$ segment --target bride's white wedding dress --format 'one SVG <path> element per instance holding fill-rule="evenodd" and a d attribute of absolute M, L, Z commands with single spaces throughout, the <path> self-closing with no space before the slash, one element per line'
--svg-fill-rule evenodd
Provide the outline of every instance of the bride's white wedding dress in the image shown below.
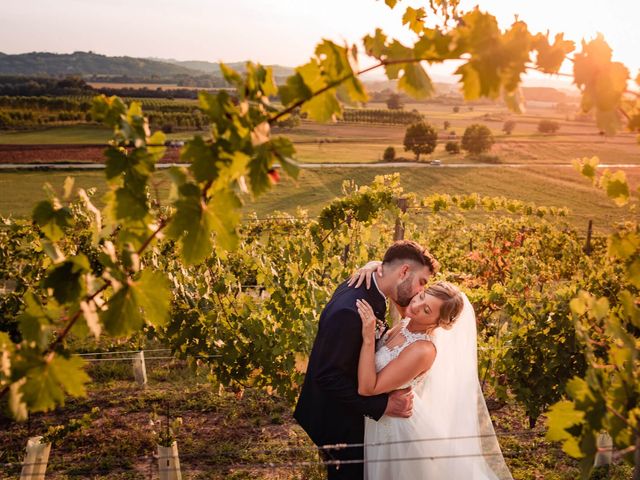
<path fill-rule="evenodd" d="M 465 295 L 463 311 L 451 330 L 436 329 L 432 336 L 413 333 L 406 329 L 409 319 L 401 320 L 401 333 L 405 342 L 395 347 L 386 347 L 387 335 L 378 342 L 375 358 L 376 372 L 380 371 L 413 342 L 430 339 L 436 346 L 437 354 L 431 369 L 404 386 L 412 386 L 414 393 L 413 412 L 411 418 L 382 417 L 378 422 L 365 418 L 365 480 L 421 479 L 436 480 L 512 480 L 501 453 L 478 380 L 476 326 L 473 308 Z"/>

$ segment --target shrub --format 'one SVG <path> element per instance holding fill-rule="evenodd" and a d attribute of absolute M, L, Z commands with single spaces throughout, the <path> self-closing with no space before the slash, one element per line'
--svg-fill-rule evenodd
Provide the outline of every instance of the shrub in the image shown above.
<path fill-rule="evenodd" d="M 490 150 L 494 143 L 494 138 L 489 128 L 482 124 L 473 124 L 465 129 L 462 139 L 461 146 L 463 149 L 474 155 L 478 155 L 482 153 Z"/>
<path fill-rule="evenodd" d="M 453 112 L 456 113 L 458 113 L 460 111 L 460 107 L 458 106 L 454 106 L 453 108 Z"/>
<path fill-rule="evenodd" d="M 510 135 L 513 131 L 516 125 L 516 122 L 512 120 L 507 120 L 504 124 L 502 129 L 505 134 Z"/>
<path fill-rule="evenodd" d="M 460 144 L 456 141 L 448 141 L 445 145 L 445 151 L 451 154 L 456 154 L 460 153 Z"/>
<path fill-rule="evenodd" d="M 387 104 L 387 108 L 391 110 L 401 110 L 403 107 L 403 103 L 402 103 L 400 95 L 395 93 L 390 95 L 386 102 Z"/>
<path fill-rule="evenodd" d="M 385 150 L 383 154 L 383 160 L 386 162 L 390 162 L 395 160 L 396 156 L 396 152 L 394 147 L 390 146 L 388 146 Z"/>
<path fill-rule="evenodd" d="M 502 162 L 499 156 L 495 155 L 483 154 L 472 156 L 473 160 L 484 163 L 490 163 L 495 164 L 500 163 Z"/>
<path fill-rule="evenodd" d="M 538 131 L 541 133 L 554 133 L 558 131 L 560 126 L 558 122 L 551 120 L 542 119 L 538 124 Z"/>

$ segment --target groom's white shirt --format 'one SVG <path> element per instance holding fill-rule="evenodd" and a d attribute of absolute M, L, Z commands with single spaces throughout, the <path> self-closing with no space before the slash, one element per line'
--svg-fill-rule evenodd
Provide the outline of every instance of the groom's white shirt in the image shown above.
<path fill-rule="evenodd" d="M 378 286 L 376 278 L 377 273 L 376 275 L 375 271 L 372 276 L 373 282 L 375 286 L 378 291 L 382 296 L 385 300 L 385 304 L 387 300 L 387 299 L 386 295 L 382 292 Z"/>

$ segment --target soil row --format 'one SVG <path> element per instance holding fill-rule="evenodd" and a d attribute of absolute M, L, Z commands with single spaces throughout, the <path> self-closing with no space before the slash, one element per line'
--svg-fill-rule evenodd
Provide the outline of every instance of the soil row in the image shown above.
<path fill-rule="evenodd" d="M 105 159 L 104 153 L 105 149 L 105 145 L 95 144 L 77 145 L 67 145 L 63 144 L 59 145 L 38 144 L 30 145 L 8 145 L 0 145 L 0 164 L 14 163 L 18 164 L 41 163 L 104 163 Z M 179 161 L 179 148 L 168 147 L 163 162 L 171 163 Z"/>

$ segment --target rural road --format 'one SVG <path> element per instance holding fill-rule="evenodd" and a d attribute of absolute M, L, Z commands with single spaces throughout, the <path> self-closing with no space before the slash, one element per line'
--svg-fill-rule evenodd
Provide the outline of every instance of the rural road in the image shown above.
<path fill-rule="evenodd" d="M 432 165 L 427 163 L 399 162 L 390 162 L 388 163 L 316 163 L 298 164 L 299 168 L 309 169 L 332 168 L 429 168 L 437 169 L 450 168 L 471 168 L 490 169 L 513 168 L 552 167 L 573 168 L 573 165 L 568 163 L 545 163 L 501 164 L 472 164 L 468 163 Z M 105 168 L 104 164 L 87 163 L 81 164 L 66 163 L 50 164 L 45 163 L 29 164 L 9 164 L 0 164 L 0 170 L 100 170 Z M 640 168 L 640 164 L 600 164 L 597 168 L 610 168 L 633 169 Z M 180 163 L 160 163 L 156 165 L 160 169 L 165 169 L 174 166 L 188 166 L 188 164 Z"/>

